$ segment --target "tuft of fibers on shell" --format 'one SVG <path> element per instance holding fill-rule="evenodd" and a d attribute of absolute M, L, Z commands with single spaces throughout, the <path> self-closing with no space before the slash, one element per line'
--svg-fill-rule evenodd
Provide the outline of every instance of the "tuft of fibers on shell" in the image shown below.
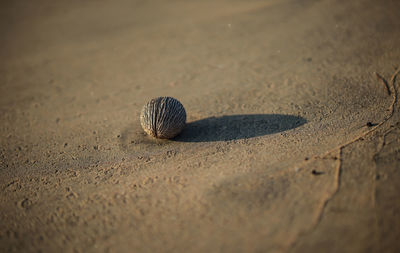
<path fill-rule="evenodd" d="M 169 139 L 174 137 L 182 131 L 186 124 L 186 112 L 183 106 L 177 99 L 170 97 L 159 97 L 153 99 L 144 105 L 141 112 L 140 120 L 142 127 L 147 134 L 156 138 L 165 139 Z"/>

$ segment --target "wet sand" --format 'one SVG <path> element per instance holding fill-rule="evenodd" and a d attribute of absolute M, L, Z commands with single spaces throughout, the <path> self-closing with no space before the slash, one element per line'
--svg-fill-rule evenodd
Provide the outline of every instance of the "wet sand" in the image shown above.
<path fill-rule="evenodd" d="M 400 74 L 400 35 L 399 2 L 363 0 L 349 1 L 318 0 L 312 1 L 132 1 L 42 1 L 2 2 L 0 10 L 0 57 L 0 252 L 323 252 L 397 252 L 400 248 L 400 185 L 400 119 L 398 95 Z M 154 140 L 144 134 L 139 121 L 140 110 L 147 101 L 157 96 L 171 96 L 180 100 L 186 108 L 188 124 L 182 134 L 171 140 Z"/>

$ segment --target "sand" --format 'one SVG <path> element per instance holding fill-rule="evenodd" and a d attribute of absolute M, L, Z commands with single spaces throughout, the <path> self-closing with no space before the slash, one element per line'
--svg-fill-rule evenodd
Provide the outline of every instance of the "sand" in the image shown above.
<path fill-rule="evenodd" d="M 0 11 L 0 149 L 0 252 L 25 252 L 399 252 L 400 246 L 400 124 L 399 101 L 400 34 L 399 1 L 345 0 L 217 1 L 44 1 L 2 1 Z M 140 110 L 147 101 L 157 96 L 173 96 L 186 107 L 188 124 L 183 133 L 173 140 L 157 141 L 145 135 L 139 124 Z"/>

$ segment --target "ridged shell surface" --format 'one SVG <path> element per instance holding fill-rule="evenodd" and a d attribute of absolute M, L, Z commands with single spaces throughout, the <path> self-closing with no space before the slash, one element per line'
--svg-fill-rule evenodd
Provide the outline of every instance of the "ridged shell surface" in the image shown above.
<path fill-rule="evenodd" d="M 174 137 L 182 131 L 186 124 L 186 114 L 185 110 L 183 106 L 177 99 L 170 97 L 160 97 L 153 99 L 146 104 L 145 104 L 141 112 L 140 119 L 141 124 L 145 132 L 151 136 L 162 139 L 169 139 Z"/>

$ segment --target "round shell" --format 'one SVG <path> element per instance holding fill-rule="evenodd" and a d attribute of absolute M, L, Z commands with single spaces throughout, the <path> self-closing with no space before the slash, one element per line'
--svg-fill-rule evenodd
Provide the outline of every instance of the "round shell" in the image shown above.
<path fill-rule="evenodd" d="M 182 131 L 186 124 L 186 113 L 184 108 L 182 104 L 177 100 L 171 97 L 160 97 L 153 99 L 146 104 L 145 104 L 141 112 L 140 119 L 141 125 L 145 132 L 151 136 L 162 139 L 169 139 L 174 137 Z"/>

